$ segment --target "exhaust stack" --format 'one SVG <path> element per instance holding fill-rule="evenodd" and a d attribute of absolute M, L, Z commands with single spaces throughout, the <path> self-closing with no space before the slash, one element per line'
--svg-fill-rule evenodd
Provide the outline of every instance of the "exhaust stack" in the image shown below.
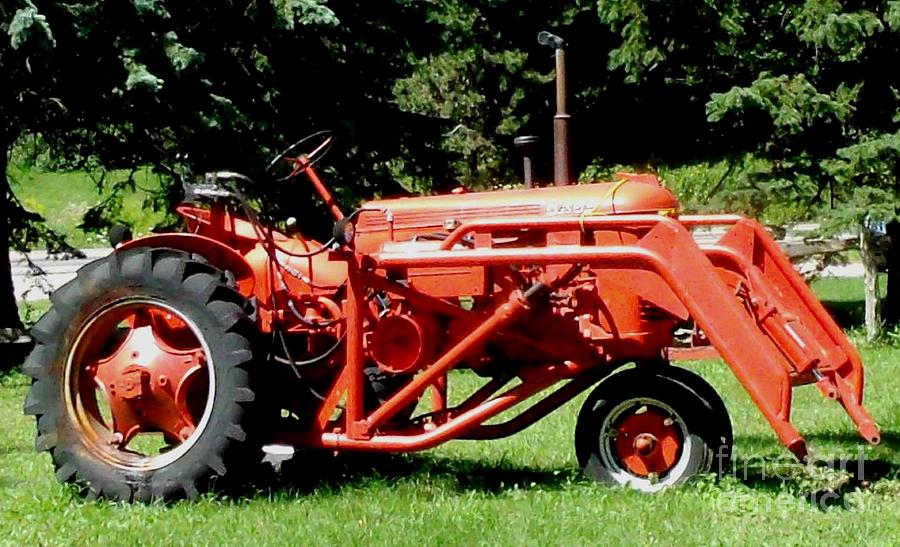
<path fill-rule="evenodd" d="M 533 165 L 533 147 L 540 139 L 536 136 L 521 136 L 514 139 L 514 145 L 522 151 L 523 157 L 523 170 L 524 184 L 525 188 L 530 188 L 534 187 Z"/>
<path fill-rule="evenodd" d="M 538 33 L 538 43 L 553 48 L 555 53 L 556 93 L 557 112 L 554 117 L 554 182 L 556 186 L 562 186 L 574 183 L 572 173 L 569 140 L 569 125 L 570 117 L 567 111 L 567 81 L 565 59 L 564 42 L 562 38 L 546 31 Z"/>

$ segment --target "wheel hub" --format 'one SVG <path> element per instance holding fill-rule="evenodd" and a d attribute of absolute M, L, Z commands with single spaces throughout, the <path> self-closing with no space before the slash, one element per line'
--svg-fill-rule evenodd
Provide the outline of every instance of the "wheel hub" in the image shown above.
<path fill-rule="evenodd" d="M 164 310 L 151 308 L 139 308 L 122 317 L 116 317 L 99 325 L 92 334 L 94 348 L 113 345 L 115 349 L 98 358 L 97 351 L 85 354 L 79 390 L 85 409 L 112 433 L 109 444 L 124 449 L 137 434 L 161 432 L 167 443 L 174 444 L 184 441 L 195 431 L 204 407 L 207 390 L 206 354 L 186 323 Z M 97 396 L 90 393 L 99 390 L 103 393 L 111 423 L 104 419 Z M 110 342 L 111 332 L 118 332 L 118 346 Z"/>
<path fill-rule="evenodd" d="M 149 371 L 143 367 L 137 366 L 132 366 L 125 369 L 121 375 L 118 384 L 118 396 L 122 399 L 126 400 L 130 402 L 143 397 L 145 393 L 150 394 L 150 385 L 151 375 Z"/>
<path fill-rule="evenodd" d="M 683 444 L 681 435 L 672 418 L 659 410 L 652 408 L 643 407 L 643 410 L 627 415 L 618 425 L 615 431 L 614 446 L 615 454 L 621 463 L 629 472 L 642 477 L 647 477 L 653 474 L 659 475 L 669 471 L 678 462 Z"/>
<path fill-rule="evenodd" d="M 654 435 L 647 433 L 643 433 L 636 436 L 634 442 L 634 449 L 642 456 L 648 456 L 654 452 L 657 448 L 658 440 Z"/>

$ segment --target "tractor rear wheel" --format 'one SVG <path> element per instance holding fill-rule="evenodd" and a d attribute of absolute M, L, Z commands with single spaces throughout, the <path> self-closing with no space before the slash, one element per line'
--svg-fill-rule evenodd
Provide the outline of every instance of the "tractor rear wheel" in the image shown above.
<path fill-rule="evenodd" d="M 226 274 L 196 256 L 169 249 L 138 249 L 115 253 L 81 269 L 76 278 L 51 295 L 52 308 L 31 330 L 37 345 L 22 369 L 34 379 L 24 410 L 37 418 L 36 449 L 50 451 L 59 481 L 78 484 L 89 496 L 128 501 L 170 500 L 184 497 L 195 498 L 199 493 L 224 484 L 233 484 L 241 467 L 258 447 L 249 440 L 248 421 L 254 411 L 254 395 L 248 370 L 253 362 L 254 327 L 248 318 L 246 303 Z"/>
<path fill-rule="evenodd" d="M 575 435 L 576 451 L 580 466 L 589 477 L 601 482 L 628 487 L 645 492 L 655 492 L 674 485 L 686 482 L 697 475 L 716 471 L 714 464 L 731 451 L 730 421 L 717 415 L 719 410 L 691 386 L 695 381 L 666 375 L 666 369 L 645 370 L 638 368 L 616 374 L 599 384 L 585 402 L 579 414 Z"/>

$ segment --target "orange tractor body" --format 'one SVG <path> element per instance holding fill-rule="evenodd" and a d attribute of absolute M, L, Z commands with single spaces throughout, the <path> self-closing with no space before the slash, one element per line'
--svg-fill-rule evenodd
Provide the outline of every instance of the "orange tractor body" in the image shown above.
<path fill-rule="evenodd" d="M 236 279 L 243 295 L 258 302 L 261 331 L 271 333 L 273 318 L 288 332 L 309 332 L 307 322 L 338 317 L 342 320 L 330 329 L 347 330 L 348 346 L 335 372 L 330 396 L 317 414 L 330 417 L 363 372 L 372 362 L 389 373 L 414 375 L 415 387 L 394 396 L 374 419 L 360 408 L 340 415 L 339 424 L 321 418 L 303 437 L 303 444 L 332 448 L 406 450 L 424 449 L 458 435 L 483 437 L 480 428 L 507 435 L 526 423 L 521 419 L 508 427 L 479 425 L 499 412 L 559 381 L 602 375 L 627 362 L 664 360 L 676 326 L 692 319 L 731 367 L 785 445 L 802 458 L 806 445 L 790 423 L 791 387 L 811 383 L 844 406 L 866 439 L 877 443 L 879 434 L 862 405 L 863 370 L 857 351 L 827 313 L 771 237 L 759 223 L 734 215 L 677 215 L 678 203 L 652 176 L 621 174 L 617 182 L 572 186 L 384 200 L 366 203 L 357 211 L 352 251 L 327 251 L 312 257 L 286 257 L 279 266 L 270 261 L 263 242 L 244 219 L 222 212 L 216 225 L 207 209 L 181 206 L 193 241 L 184 245 L 165 235 L 135 240 L 120 248 L 171 246 L 214 257 L 209 240 L 225 245 L 243 265 L 235 268 L 227 259 L 216 265 L 246 276 Z M 502 405 L 491 399 L 468 411 L 470 422 L 445 405 L 446 371 L 461 365 L 480 370 L 536 376 Z M 414 434 L 379 434 L 384 418 L 418 400 L 428 386 L 440 390 L 429 424 Z M 520 293 L 535 283 L 554 288 L 559 301 L 540 311 L 528 308 Z M 276 243 L 297 254 L 322 248 L 321 242 L 275 233 Z M 690 234 L 692 227 L 729 226 L 716 244 L 699 247 Z M 389 294 L 394 306 L 376 312 L 366 297 L 375 290 Z M 287 311 L 286 299 L 293 299 L 305 322 Z M 279 287 L 277 268 L 294 270 Z M 569 388 L 566 400 L 579 392 Z M 497 355 L 485 356 L 487 346 Z"/>

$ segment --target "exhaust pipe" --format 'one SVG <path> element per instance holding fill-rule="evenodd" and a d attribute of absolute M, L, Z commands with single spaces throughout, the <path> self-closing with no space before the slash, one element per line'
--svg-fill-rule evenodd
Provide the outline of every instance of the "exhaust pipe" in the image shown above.
<path fill-rule="evenodd" d="M 536 136 L 521 136 L 514 139 L 514 146 L 518 148 L 522 151 L 523 159 L 523 176 L 525 189 L 534 187 L 533 164 L 533 147 L 540 139 Z"/>
<path fill-rule="evenodd" d="M 569 140 L 569 125 L 570 117 L 567 111 L 567 82 L 564 45 L 563 39 L 546 31 L 538 33 L 538 42 L 542 45 L 553 48 L 555 53 L 556 91 L 556 99 L 557 111 L 554 117 L 554 182 L 557 187 L 575 183 L 572 173 Z"/>

